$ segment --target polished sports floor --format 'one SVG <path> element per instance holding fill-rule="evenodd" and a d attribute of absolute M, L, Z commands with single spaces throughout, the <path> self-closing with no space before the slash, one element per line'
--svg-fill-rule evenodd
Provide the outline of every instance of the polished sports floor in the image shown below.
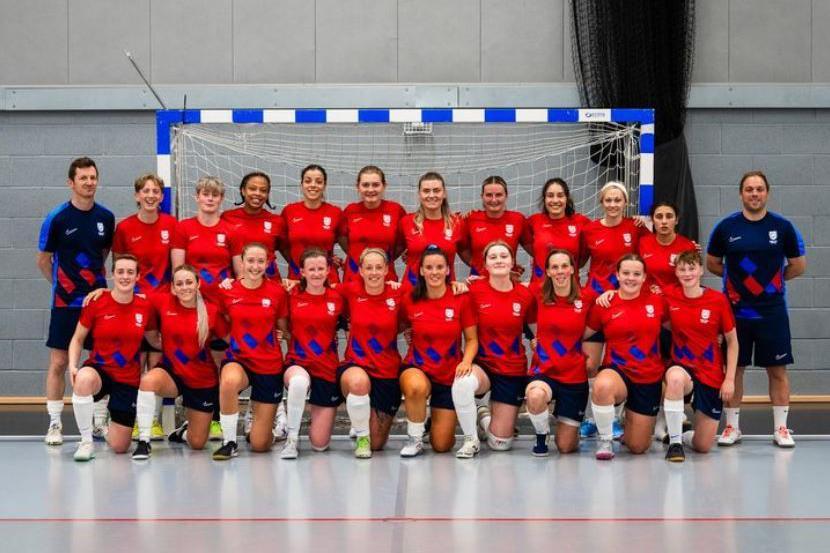
<path fill-rule="evenodd" d="M 98 442 L 96 459 L 86 464 L 72 461 L 76 441 L 50 448 L 33 438 L 0 439 L 0 551 L 169 551 L 179 548 L 189 551 L 524 551 L 826 551 L 830 538 L 830 479 L 825 476 L 830 456 L 830 440 L 801 433 L 794 451 L 775 448 L 768 437 L 745 437 L 743 444 L 702 455 L 689 453 L 685 464 L 665 463 L 662 445 L 655 443 L 648 454 L 635 457 L 622 450 L 611 463 L 593 460 L 593 440 L 584 441 L 580 454 L 535 458 L 529 455 L 530 439 L 519 439 L 509 453 L 482 452 L 476 459 L 460 461 L 450 454 L 431 454 L 403 461 L 398 455 L 399 438 L 368 462 L 353 459 L 349 438 L 336 436 L 328 453 L 313 453 L 304 441 L 298 461 L 282 461 L 274 454 L 250 454 L 243 445 L 239 457 L 228 462 L 212 462 L 208 451 L 195 452 L 178 445 L 156 444 L 151 461 L 133 462 L 128 455 L 115 456 Z M 745 430 L 768 419 L 768 408 L 745 417 Z M 827 409 L 817 408 L 811 418 L 827 422 Z"/>

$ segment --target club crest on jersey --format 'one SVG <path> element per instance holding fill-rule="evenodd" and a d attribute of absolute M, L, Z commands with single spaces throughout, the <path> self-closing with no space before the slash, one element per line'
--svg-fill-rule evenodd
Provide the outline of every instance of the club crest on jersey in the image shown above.
<path fill-rule="evenodd" d="M 445 317 L 448 321 L 453 319 L 455 313 L 453 308 L 446 308 L 445 311 Z"/>
<path fill-rule="evenodd" d="M 769 239 L 769 243 L 773 245 L 777 244 L 778 234 L 776 230 L 772 230 L 768 232 Z"/>
<path fill-rule="evenodd" d="M 324 216 L 322 220 L 323 229 L 328 231 L 331 227 L 331 217 L 327 216 Z"/>
<path fill-rule="evenodd" d="M 452 235 L 453 233 L 452 229 L 445 229 L 444 232 L 444 236 L 445 240 L 449 240 L 448 241 L 452 239 Z"/>
<path fill-rule="evenodd" d="M 671 256 L 670 257 L 669 262 L 670 266 L 675 266 L 676 264 L 676 260 L 679 254 L 673 253 L 669 255 Z"/>
<path fill-rule="evenodd" d="M 161 237 L 162 243 L 167 244 L 169 241 L 169 231 L 165 229 L 160 231 L 160 235 Z"/>
<path fill-rule="evenodd" d="M 516 316 L 520 316 L 521 312 L 521 304 L 518 302 L 514 302 L 512 305 L 513 315 Z"/>
<path fill-rule="evenodd" d="M 567 229 L 570 237 L 574 237 L 576 236 L 577 228 L 575 225 L 568 225 Z"/>
<path fill-rule="evenodd" d="M 136 326 L 141 326 L 143 322 L 143 314 L 141 313 L 135 313 L 135 322 Z"/>
<path fill-rule="evenodd" d="M 626 244 L 626 245 L 630 245 L 632 240 L 631 234 L 629 233 L 623 233 L 623 238 Z"/>
<path fill-rule="evenodd" d="M 266 233 L 270 233 L 272 229 L 272 222 L 270 221 L 264 221 L 264 230 Z"/>
<path fill-rule="evenodd" d="M 396 303 L 394 298 L 387 298 L 386 300 L 386 304 L 389 309 L 390 310 L 394 310 L 396 306 Z"/>
<path fill-rule="evenodd" d="M 385 227 L 389 227 L 391 224 L 391 215 L 389 214 L 383 214 L 382 217 L 382 222 Z"/>
<path fill-rule="evenodd" d="M 506 236 L 511 237 L 512 237 L 515 228 L 513 224 L 506 224 L 505 227 L 505 232 Z"/>
<path fill-rule="evenodd" d="M 654 318 L 655 314 L 655 310 L 653 305 L 651 304 L 646 304 L 645 306 L 647 317 L 652 318 Z"/>
<path fill-rule="evenodd" d="M 711 311 L 708 309 L 702 309 L 700 315 L 700 322 L 704 324 L 708 323 L 711 316 Z"/>
<path fill-rule="evenodd" d="M 578 313 L 582 311 L 583 307 L 583 303 L 580 299 L 576 299 L 575 301 L 574 299 L 574 311 Z"/>
<path fill-rule="evenodd" d="M 104 236 L 104 224 L 101 222 L 97 222 L 97 228 L 99 237 L 100 236 Z"/>
<path fill-rule="evenodd" d="M 327 302 L 326 304 L 328 313 L 329 315 L 333 315 L 335 311 L 336 306 L 334 302 Z"/>
<path fill-rule="evenodd" d="M 220 246 L 224 247 L 225 246 L 226 236 L 224 233 L 218 233 L 216 236 L 217 241 L 217 245 Z"/>
<path fill-rule="evenodd" d="M 263 307 L 267 308 L 271 306 L 271 299 L 269 298 L 262 298 L 261 303 L 262 307 Z"/>

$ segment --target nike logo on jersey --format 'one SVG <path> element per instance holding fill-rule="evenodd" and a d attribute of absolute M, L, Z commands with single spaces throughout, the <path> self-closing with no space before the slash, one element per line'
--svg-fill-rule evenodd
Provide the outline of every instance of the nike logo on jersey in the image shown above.
<path fill-rule="evenodd" d="M 104 318 L 106 320 L 110 320 L 116 317 L 114 316 L 116 315 L 105 315 Z"/>
<path fill-rule="evenodd" d="M 76 228 L 66 230 L 65 233 L 67 236 L 72 234 L 78 230 L 77 226 Z"/>
<path fill-rule="evenodd" d="M 674 306 L 670 307 L 670 310 L 673 311 L 679 311 L 680 309 L 679 307 L 675 307 Z"/>
<path fill-rule="evenodd" d="M 233 298 L 231 303 L 234 304 L 240 303 L 242 300 L 242 298 Z"/>
<path fill-rule="evenodd" d="M 308 302 L 298 302 L 296 306 L 299 308 L 304 307 L 308 305 Z"/>
<path fill-rule="evenodd" d="M 623 315 L 623 312 L 616 312 L 611 315 L 611 319 L 616 319 Z"/>
<path fill-rule="evenodd" d="M 486 304 L 479 304 L 480 309 L 486 309 L 491 307 L 492 305 L 488 303 L 484 303 Z"/>
<path fill-rule="evenodd" d="M 363 220 L 363 218 L 361 217 L 355 217 L 353 220 L 354 223 L 357 223 Z"/>
<path fill-rule="evenodd" d="M 487 228 L 485 227 L 477 227 L 473 230 L 475 230 L 475 232 L 482 232 L 487 230 Z"/>
<path fill-rule="evenodd" d="M 131 242 L 136 242 L 142 239 L 142 236 L 131 237 Z"/>
<path fill-rule="evenodd" d="M 166 314 L 166 316 L 177 316 L 178 314 L 177 312 L 167 311 Z"/>
<path fill-rule="evenodd" d="M 651 257 L 654 255 L 651 253 L 645 253 L 643 254 L 642 255 L 643 259 L 646 259 Z"/>
<path fill-rule="evenodd" d="M 414 313 L 413 314 L 413 318 L 421 318 L 419 317 L 423 316 L 423 312 L 416 312 Z"/>
<path fill-rule="evenodd" d="M 600 239 L 595 241 L 595 246 L 598 246 L 602 244 L 605 240 L 606 239 Z"/>
<path fill-rule="evenodd" d="M 295 223 L 303 221 L 303 218 L 301 217 L 294 217 L 296 218 L 292 218 L 292 223 Z"/>
<path fill-rule="evenodd" d="M 368 298 L 364 297 L 358 297 L 356 301 L 359 303 L 362 303 L 368 301 Z"/>
<path fill-rule="evenodd" d="M 734 236 L 736 237 L 730 236 L 728 239 L 729 243 L 732 243 L 742 239 L 742 236 Z"/>
<path fill-rule="evenodd" d="M 188 240 L 191 241 L 195 240 L 199 238 L 199 235 L 192 235 L 188 237 Z"/>

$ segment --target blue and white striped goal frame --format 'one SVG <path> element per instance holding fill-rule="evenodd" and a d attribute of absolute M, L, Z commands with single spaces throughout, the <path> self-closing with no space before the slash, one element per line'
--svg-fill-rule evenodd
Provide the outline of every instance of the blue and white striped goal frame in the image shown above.
<path fill-rule="evenodd" d="M 635 123 L 640 126 L 639 147 L 640 151 L 638 204 L 640 213 L 644 215 L 649 213 L 654 198 L 654 109 L 611 108 L 607 109 L 555 108 L 408 108 L 404 109 L 239 109 L 163 110 L 157 111 L 156 121 L 157 141 L 157 173 L 164 181 L 166 187 L 162 207 L 168 214 L 171 209 L 171 197 L 170 188 L 172 181 L 171 150 L 171 132 L 173 126 L 184 124 L 229 123 L 248 123 L 252 124 L 273 123 L 296 124 L 317 123 L 364 123 L 368 124 L 389 123 L 563 123 L 592 122 Z"/>

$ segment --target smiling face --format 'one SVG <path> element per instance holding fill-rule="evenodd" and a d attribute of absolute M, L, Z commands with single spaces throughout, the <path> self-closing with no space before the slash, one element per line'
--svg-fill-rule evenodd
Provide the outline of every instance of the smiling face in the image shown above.
<path fill-rule="evenodd" d="M 484 185 L 481 195 L 482 203 L 484 209 L 490 217 L 498 217 L 505 211 L 507 202 L 507 192 L 502 184 L 494 183 Z"/>
<path fill-rule="evenodd" d="M 361 174 L 357 183 L 357 188 L 360 201 L 368 208 L 372 209 L 378 206 L 383 199 L 386 185 L 380 175 L 375 172 L 366 171 Z"/>
<path fill-rule="evenodd" d="M 139 191 L 135 193 L 135 199 L 138 204 L 140 209 L 144 211 L 151 212 L 157 211 L 163 197 L 163 191 L 156 181 L 152 179 L 147 179 L 144 183 Z"/>
<path fill-rule="evenodd" d="M 250 246 L 244 250 L 242 256 L 243 276 L 252 281 L 257 281 L 264 277 L 268 263 L 267 252 L 262 247 L 256 246 Z"/>
<path fill-rule="evenodd" d="M 253 212 L 258 211 L 263 208 L 264 204 L 267 202 L 270 189 L 270 185 L 266 179 L 260 176 L 253 176 L 247 180 L 241 191 L 245 208 Z"/>
<path fill-rule="evenodd" d="M 654 227 L 655 233 L 662 236 L 673 236 L 676 232 L 677 220 L 678 222 L 677 216 L 673 208 L 669 206 L 660 206 L 655 209 L 652 219 Z"/>
<path fill-rule="evenodd" d="M 645 281 L 646 275 L 644 266 L 642 262 L 637 260 L 626 260 L 621 263 L 617 272 L 617 276 L 619 283 L 619 289 L 627 294 L 636 296 L 640 291 Z"/>
<path fill-rule="evenodd" d="M 199 288 L 199 283 L 198 279 L 194 273 L 187 269 L 180 269 L 174 273 L 172 283 L 172 292 L 179 300 L 184 305 L 192 305 L 195 300 L 196 293 Z"/>
<path fill-rule="evenodd" d="M 440 288 L 446 284 L 446 280 L 450 273 L 450 269 L 444 256 L 439 254 L 430 254 L 425 256 L 421 265 L 420 273 L 425 279 L 426 283 L 429 288 Z"/>
<path fill-rule="evenodd" d="M 377 289 L 383 286 L 388 268 L 387 263 L 384 257 L 378 253 L 369 253 L 364 256 L 359 269 L 360 274 L 363 278 L 365 287 L 372 289 Z"/>
<path fill-rule="evenodd" d="M 431 211 L 440 210 L 443 202 L 446 197 L 446 191 L 443 183 L 439 180 L 430 180 L 421 181 L 419 188 L 419 200 L 424 209 Z"/>
<path fill-rule="evenodd" d="M 301 184 L 302 192 L 304 199 L 313 202 L 322 201 L 326 186 L 326 177 L 322 172 L 316 169 L 309 169 L 303 174 Z"/>
<path fill-rule="evenodd" d="M 198 211 L 203 214 L 209 215 L 218 213 L 221 207 L 224 195 L 214 190 L 206 189 L 200 189 L 196 195 L 196 200 Z"/>
<path fill-rule="evenodd" d="M 118 291 L 124 293 L 132 293 L 138 277 L 138 266 L 137 262 L 131 259 L 120 259 L 115 262 L 113 270 L 113 276 L 114 288 Z"/>
<path fill-rule="evenodd" d="M 759 176 L 751 176 L 744 179 L 741 186 L 740 195 L 744 210 L 750 213 L 761 213 L 766 209 L 769 193 L 767 186 L 763 178 Z"/>
<path fill-rule="evenodd" d="M 82 167 L 76 168 L 74 178 L 67 181 L 69 187 L 73 194 L 82 199 L 89 200 L 93 199 L 97 189 L 98 179 L 98 175 L 96 167 Z"/>
<path fill-rule="evenodd" d="M 556 219 L 565 216 L 566 212 L 568 197 L 563 187 L 557 183 L 553 183 L 548 186 L 545 192 L 544 200 L 546 211 L 550 217 Z"/>
<path fill-rule="evenodd" d="M 547 276 L 550 277 L 555 287 L 560 290 L 568 287 L 572 283 L 572 279 L 575 269 L 568 255 L 563 253 L 557 253 L 551 255 L 548 260 L 546 271 Z"/>
<path fill-rule="evenodd" d="M 304 259 L 301 269 L 301 276 L 306 279 L 307 287 L 318 289 L 323 287 L 328 276 L 329 270 L 327 260 L 324 256 L 315 256 Z"/>
<path fill-rule="evenodd" d="M 509 248 L 501 244 L 497 244 L 487 248 L 484 257 L 485 267 L 491 276 L 502 276 L 509 275 L 513 265 L 513 257 Z"/>
<path fill-rule="evenodd" d="M 675 274 L 681 284 L 684 288 L 693 288 L 699 286 L 704 272 L 701 264 L 697 263 L 678 263 L 675 268 Z"/>
<path fill-rule="evenodd" d="M 616 219 L 623 217 L 627 203 L 623 192 L 617 188 L 608 188 L 605 192 L 601 199 L 601 204 L 607 218 Z"/>

